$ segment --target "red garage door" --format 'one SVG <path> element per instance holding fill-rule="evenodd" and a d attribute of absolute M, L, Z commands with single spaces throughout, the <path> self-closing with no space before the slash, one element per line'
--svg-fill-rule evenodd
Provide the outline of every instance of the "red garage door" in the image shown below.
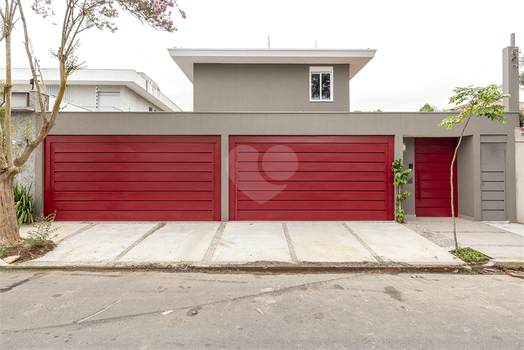
<path fill-rule="evenodd" d="M 220 220 L 220 136 L 48 136 L 45 140 L 45 214 L 57 211 L 57 220 L 71 220 L 75 221 L 92 220 L 132 220 L 163 220 L 167 221 L 186 220 Z"/>
<path fill-rule="evenodd" d="M 393 136 L 302 136 L 296 137 L 264 136 L 252 137 L 239 136 L 230 138 L 230 220 L 393 220 L 393 192 L 391 165 L 393 158 Z"/>
<path fill-rule="evenodd" d="M 450 167 L 454 152 L 457 142 L 457 138 L 415 138 L 415 210 L 416 216 L 423 217 L 451 217 L 451 200 Z M 457 184 L 457 163 L 455 160 L 454 167 L 454 197 L 455 217 L 458 213 Z"/>

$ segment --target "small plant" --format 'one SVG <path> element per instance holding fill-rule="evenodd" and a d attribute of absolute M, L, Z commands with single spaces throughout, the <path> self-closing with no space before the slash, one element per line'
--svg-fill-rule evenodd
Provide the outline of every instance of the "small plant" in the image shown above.
<path fill-rule="evenodd" d="M 14 247 L 6 247 L 0 246 L 0 258 L 3 258 L 5 254 L 14 249 L 16 248 Z"/>
<path fill-rule="evenodd" d="M 483 263 L 489 260 L 490 258 L 482 253 L 474 249 L 470 248 L 461 248 L 459 247 L 458 251 L 455 249 L 450 251 L 451 253 L 467 263 L 471 265 L 473 265 Z"/>
<path fill-rule="evenodd" d="M 33 214 L 36 203 L 32 197 L 29 193 L 31 189 L 32 185 L 31 183 L 28 187 L 25 187 L 16 183 L 13 189 L 14 191 L 14 196 L 16 213 L 18 225 L 20 227 L 22 223 L 33 224 L 34 220 Z"/>
<path fill-rule="evenodd" d="M 395 212 L 395 216 L 399 223 L 403 223 L 405 214 L 402 207 L 402 203 L 407 197 L 411 195 L 411 192 L 407 191 L 402 191 L 401 186 L 408 183 L 409 179 L 412 178 L 408 175 L 413 171 L 411 169 L 403 170 L 405 167 L 402 163 L 400 158 L 396 158 L 392 164 L 392 170 L 394 173 L 394 179 L 393 184 L 398 187 L 398 193 L 396 196 L 396 200 L 397 208 Z"/>
<path fill-rule="evenodd" d="M 57 236 L 57 234 L 51 237 L 51 234 L 57 231 L 60 227 L 51 228 L 53 222 L 56 216 L 56 210 L 55 212 L 46 216 L 42 215 L 38 217 L 34 224 L 35 230 L 29 231 L 28 233 L 29 237 L 27 240 L 31 247 L 41 247 L 45 245 L 46 241 Z"/>

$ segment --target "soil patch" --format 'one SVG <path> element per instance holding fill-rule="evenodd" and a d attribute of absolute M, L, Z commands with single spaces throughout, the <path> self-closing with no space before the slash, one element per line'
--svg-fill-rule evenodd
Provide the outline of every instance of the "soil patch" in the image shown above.
<path fill-rule="evenodd" d="M 18 255 L 21 257 L 14 262 L 16 263 L 20 263 L 42 257 L 44 255 L 48 252 L 53 250 L 57 246 L 52 240 L 48 240 L 43 242 L 43 244 L 39 246 L 32 246 L 26 241 L 18 245 L 12 247 L 2 248 L 2 250 L 0 258 L 5 258 L 11 256 Z"/>

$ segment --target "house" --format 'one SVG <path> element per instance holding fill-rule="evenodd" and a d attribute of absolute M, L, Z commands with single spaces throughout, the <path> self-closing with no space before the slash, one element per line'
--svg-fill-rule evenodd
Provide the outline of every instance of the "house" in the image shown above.
<path fill-rule="evenodd" d="M 170 55 L 194 86 L 194 111 L 165 113 L 85 112 L 63 112 L 37 156 L 36 181 L 37 191 L 44 191 L 44 209 L 47 214 L 57 209 L 57 220 L 152 220 L 169 221 L 202 220 L 394 220 L 395 193 L 391 163 L 398 157 L 413 170 L 414 180 L 404 188 L 414 194 L 405 203 L 406 213 L 421 216 L 450 216 L 449 164 L 461 130 L 447 130 L 437 124 L 450 113 L 350 113 L 350 81 L 374 56 L 375 50 L 204 50 L 170 49 Z M 508 124 L 499 124 L 478 117 L 471 121 L 460 147 L 453 181 L 458 215 L 476 220 L 516 220 L 515 173 L 515 129 L 518 125 L 518 112 L 508 110 Z M 515 47 L 504 48 L 503 66 L 511 70 L 511 62 L 506 53 Z"/>
<path fill-rule="evenodd" d="M 146 111 L 180 111 L 179 107 L 162 94 L 157 84 L 144 73 L 132 70 L 118 69 L 82 69 L 74 72 L 68 79 L 67 85 L 61 106 L 63 111 L 125 111 L 129 112 Z M 34 90 L 34 86 L 30 69 L 14 68 L 12 72 L 13 90 L 13 108 L 29 107 L 29 91 Z M 60 79 L 58 69 L 41 69 L 39 80 L 41 84 L 41 89 L 50 96 L 50 104 L 53 105 L 54 99 L 58 92 Z M 0 69 L 0 74 L 5 74 L 5 69 Z"/>

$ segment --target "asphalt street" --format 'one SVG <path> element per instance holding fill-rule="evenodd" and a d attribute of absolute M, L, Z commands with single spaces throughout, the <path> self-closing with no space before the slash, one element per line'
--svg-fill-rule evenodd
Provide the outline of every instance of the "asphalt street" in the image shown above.
<path fill-rule="evenodd" d="M 524 345 L 524 280 L 505 275 L 355 273 L 351 274 L 315 274 L 177 273 L 153 271 L 95 271 L 5 270 L 0 273 L 0 336 L 3 349 L 322 349 L 522 349 Z"/>

